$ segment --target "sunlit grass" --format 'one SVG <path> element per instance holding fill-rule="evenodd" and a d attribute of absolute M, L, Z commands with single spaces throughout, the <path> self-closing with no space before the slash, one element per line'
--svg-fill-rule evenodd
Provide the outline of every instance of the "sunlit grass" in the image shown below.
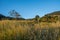
<path fill-rule="evenodd" d="M 35 22 L 32 21 L 32 22 L 29 22 L 29 21 L 28 22 L 27 21 L 24 22 L 24 21 L 11 20 L 11 21 L 10 20 L 2 20 L 2 21 L 0 21 L 0 40 L 60 40 L 59 38 L 60 38 L 60 28 L 57 27 L 57 28 L 56 27 L 54 28 L 54 27 L 49 27 L 49 24 L 48 23 L 37 23 L 37 24 Z M 48 25 L 47 28 L 46 25 Z M 45 26 L 45 27 L 44 27 Z"/>

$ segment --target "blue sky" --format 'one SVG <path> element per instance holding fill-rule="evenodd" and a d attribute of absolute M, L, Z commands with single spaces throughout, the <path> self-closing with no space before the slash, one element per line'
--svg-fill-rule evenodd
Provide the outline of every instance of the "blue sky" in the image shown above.
<path fill-rule="evenodd" d="M 20 13 L 23 18 L 33 18 L 37 15 L 42 16 L 48 13 L 50 13 L 56 11 L 60 11 L 60 0 L 0 0 L 0 13 L 4 15 L 9 16 L 8 12 L 12 10 L 16 10 L 19 14 Z"/>

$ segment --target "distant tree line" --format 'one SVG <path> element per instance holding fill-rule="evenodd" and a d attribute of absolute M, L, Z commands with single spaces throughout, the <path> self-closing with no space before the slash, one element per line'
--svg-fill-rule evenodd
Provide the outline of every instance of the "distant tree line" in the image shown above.
<path fill-rule="evenodd" d="M 40 18 L 40 17 L 41 16 L 37 15 L 34 17 L 36 18 L 28 19 L 31 20 L 35 20 L 35 23 L 44 22 L 56 22 L 58 20 L 58 16 L 53 16 L 55 17 L 48 15 L 46 15 Z M 22 18 L 20 14 L 16 11 L 15 10 L 11 10 L 11 12 L 10 10 L 8 14 L 11 16 L 7 17 L 1 14 L 0 15 L 0 20 L 7 20 L 5 19 L 12 20 L 28 20 L 24 18 Z M 56 13 L 55 12 L 55 14 L 56 14 Z"/>

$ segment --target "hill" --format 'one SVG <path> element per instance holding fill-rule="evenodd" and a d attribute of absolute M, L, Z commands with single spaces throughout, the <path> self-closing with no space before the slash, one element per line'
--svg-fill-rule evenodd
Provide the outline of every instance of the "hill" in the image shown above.
<path fill-rule="evenodd" d="M 1 14 L 0 15 L 0 21 L 2 18 L 6 18 L 7 17 Z"/>
<path fill-rule="evenodd" d="M 60 15 L 60 11 L 57 11 L 53 12 L 45 15 Z"/>
<path fill-rule="evenodd" d="M 10 20 L 17 19 L 13 17 L 7 16 L 3 16 L 5 15 L 0 14 L 0 20 L 6 20 L 6 19 Z M 26 20 L 23 18 L 17 18 L 19 20 Z"/>

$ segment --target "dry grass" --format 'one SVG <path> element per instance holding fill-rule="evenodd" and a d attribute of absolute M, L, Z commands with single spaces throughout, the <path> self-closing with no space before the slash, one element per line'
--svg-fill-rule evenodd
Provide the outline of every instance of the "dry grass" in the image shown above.
<path fill-rule="evenodd" d="M 22 21 L 12 20 L 11 21 L 7 20 L 3 20 L 1 21 L 0 22 L 0 40 L 59 40 L 60 34 L 60 26 L 59 28 L 57 27 L 58 28 L 53 27 L 55 28 L 49 27 L 47 27 L 53 25 L 51 24 L 50 23 L 48 24 L 47 22 L 43 23 L 38 23 L 40 24 L 36 23 L 38 24 L 34 23 L 34 21 L 24 21 L 26 22 Z M 55 23 L 54 25 L 57 24 L 59 23 Z M 44 28 L 44 26 L 45 26 L 45 27 Z"/>

